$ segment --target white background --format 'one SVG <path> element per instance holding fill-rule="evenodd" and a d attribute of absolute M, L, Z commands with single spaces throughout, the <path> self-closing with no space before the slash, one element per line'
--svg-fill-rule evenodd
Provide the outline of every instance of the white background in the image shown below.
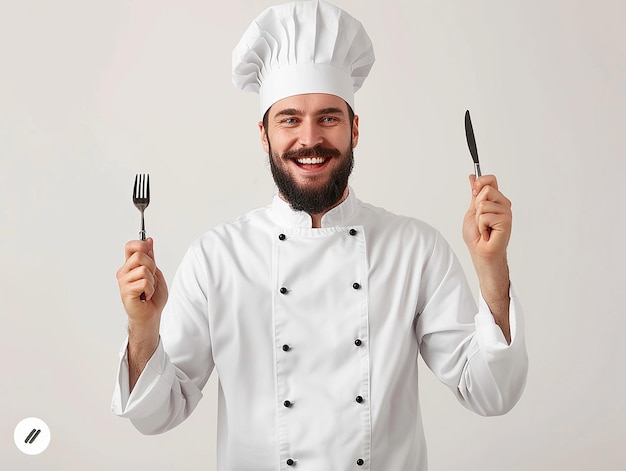
<path fill-rule="evenodd" d="M 257 133 L 258 97 L 235 90 L 230 79 L 231 52 L 245 28 L 272 1 L 128 0 L 0 0 L 0 315 L 2 371 L 0 386 L 0 468 L 9 470 L 215 469 L 216 376 L 207 385 L 203 402 L 188 421 L 165 435 L 147 438 L 109 411 L 120 346 L 126 331 L 114 273 L 123 262 L 123 243 L 138 236 L 139 214 L 130 201 L 135 172 L 150 172 L 153 199 L 146 214 L 148 233 L 155 238 L 157 260 L 170 281 L 189 241 L 213 226 L 270 202 L 274 189 Z M 352 184 L 359 198 L 396 212 L 424 219 L 441 230 L 455 248 L 474 286 L 476 281 L 460 235 L 461 220 L 469 200 L 467 175 L 473 170 L 462 125 L 465 110 L 470 108 L 484 172 L 497 174 L 502 189 L 514 203 L 514 231 L 509 252 L 513 281 L 525 308 L 530 368 L 526 393 L 510 415 L 484 419 L 467 412 L 424 367 L 421 388 L 431 470 L 465 469 L 487 471 L 621 469 L 625 462 L 626 416 L 624 269 L 624 228 L 626 129 L 626 5 L 623 1 L 536 0 L 516 1 L 336 0 L 336 4 L 363 21 L 373 41 L 378 60 L 355 102 L 362 130 Z M 52 435 L 50 447 L 40 456 L 24 456 L 13 444 L 13 429 L 21 419 L 33 416 L 46 420 Z"/>

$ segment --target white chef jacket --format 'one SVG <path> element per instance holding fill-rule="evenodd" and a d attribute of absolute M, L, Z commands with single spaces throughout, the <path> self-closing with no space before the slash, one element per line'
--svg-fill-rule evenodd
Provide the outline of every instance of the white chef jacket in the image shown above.
<path fill-rule="evenodd" d="M 510 320 L 512 342 L 508 345 L 483 299 L 477 308 L 459 263 L 443 237 L 429 225 L 412 218 L 398 216 L 358 200 L 351 188 L 346 200 L 323 216 L 321 229 L 313 229 L 308 214 L 294 211 L 276 195 L 272 204 L 207 232 L 190 246 L 175 276 L 161 323 L 159 345 L 129 395 L 126 347 L 124 343 L 112 408 L 115 414 L 129 418 L 138 430 L 147 434 L 161 433 L 181 423 L 195 408 L 214 367 L 219 377 L 217 468 L 221 471 L 275 470 L 324 471 L 370 470 L 423 471 L 427 469 L 425 444 L 418 399 L 418 353 L 441 381 L 449 387 L 464 406 L 482 415 L 504 414 L 518 401 L 525 384 L 527 365 L 521 310 L 515 295 L 511 291 Z"/>

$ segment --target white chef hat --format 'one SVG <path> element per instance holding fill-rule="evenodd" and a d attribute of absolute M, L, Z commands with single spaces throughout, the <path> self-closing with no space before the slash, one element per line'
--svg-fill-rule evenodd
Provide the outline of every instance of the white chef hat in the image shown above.
<path fill-rule="evenodd" d="M 361 87 L 375 60 L 371 41 L 361 23 L 344 11 L 322 0 L 301 0 L 268 8 L 256 18 L 245 32 L 232 54 L 232 72 L 233 82 L 239 89 L 260 93 L 261 116 L 277 101 L 290 96 L 309 93 L 326 93 L 342 97 L 354 110 L 354 93 Z"/>

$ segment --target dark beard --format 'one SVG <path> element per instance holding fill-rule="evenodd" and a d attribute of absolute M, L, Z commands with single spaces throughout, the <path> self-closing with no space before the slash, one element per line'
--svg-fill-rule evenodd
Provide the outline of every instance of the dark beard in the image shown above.
<path fill-rule="evenodd" d="M 343 196 L 348 184 L 348 180 L 354 165 L 353 149 L 351 147 L 343 154 L 335 149 L 328 149 L 318 146 L 311 148 L 285 152 L 281 157 L 274 155 L 270 147 L 269 159 L 271 171 L 276 185 L 281 194 L 295 211 L 303 211 L 309 214 L 320 214 L 335 206 Z M 289 174 L 276 164 L 275 159 L 291 159 L 304 156 L 315 157 L 339 158 L 343 163 L 333 172 L 327 184 L 320 188 L 312 189 L 302 188 L 296 184 Z"/>

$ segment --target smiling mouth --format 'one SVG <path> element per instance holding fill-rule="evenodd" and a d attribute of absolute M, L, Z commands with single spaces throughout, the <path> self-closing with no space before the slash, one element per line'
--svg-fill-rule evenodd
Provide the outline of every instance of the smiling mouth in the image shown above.
<path fill-rule="evenodd" d="M 301 157 L 290 159 L 296 167 L 298 169 L 306 174 L 312 175 L 321 172 L 328 166 L 332 159 L 327 157 L 312 156 L 314 157 Z"/>
<path fill-rule="evenodd" d="M 317 165 L 325 163 L 327 159 L 322 157 L 304 157 L 306 158 L 301 158 L 295 159 L 298 164 L 301 165 Z"/>

